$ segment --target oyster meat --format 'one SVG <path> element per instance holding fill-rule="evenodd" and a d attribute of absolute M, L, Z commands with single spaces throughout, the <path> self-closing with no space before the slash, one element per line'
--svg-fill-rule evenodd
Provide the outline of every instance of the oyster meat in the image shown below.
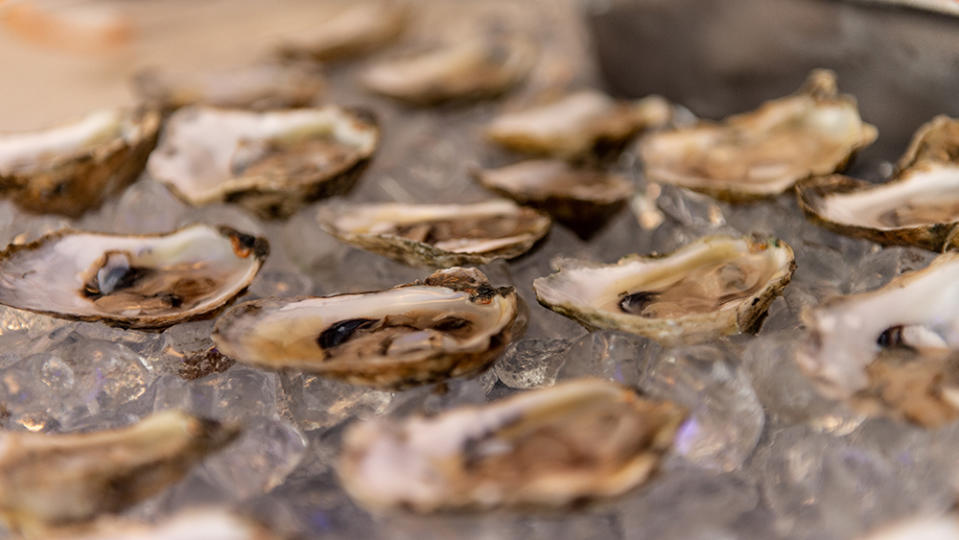
<path fill-rule="evenodd" d="M 382 291 L 314 298 L 256 300 L 235 306 L 218 319 L 212 337 L 220 352 L 238 361 L 274 369 L 289 368 L 307 371 L 357 384 L 385 387 L 399 387 L 436 381 L 472 373 L 486 368 L 510 341 L 516 331 L 517 296 L 511 287 L 493 288 L 481 271 L 465 268 L 439 270 L 422 281 Z"/>
<path fill-rule="evenodd" d="M 776 238 L 712 236 L 698 240 L 667 256 L 627 256 L 615 264 L 606 265 L 566 259 L 554 262 L 556 273 L 536 279 L 533 284 L 539 303 L 576 320 L 588 328 L 610 328 L 635 333 L 664 343 L 701 341 L 719 335 L 750 331 L 758 325 L 769 304 L 788 284 L 795 266 L 792 248 Z"/>
<path fill-rule="evenodd" d="M 197 103 L 221 107 L 232 107 L 259 110 L 266 110 L 309 105 L 325 88 L 324 79 L 316 66 L 303 63 L 280 63 L 270 62 L 226 69 L 206 70 L 201 73 L 173 73 L 157 69 L 147 69 L 136 74 L 133 80 L 134 90 L 141 100 L 158 109 L 169 111 Z"/>
<path fill-rule="evenodd" d="M 184 511 L 151 525 L 119 519 L 101 519 L 88 526 L 71 528 L 77 530 L 47 532 L 45 537 L 49 540 L 281 540 L 280 536 L 274 534 L 256 523 L 222 508 L 205 508 Z"/>
<path fill-rule="evenodd" d="M 408 21 L 408 5 L 404 2 L 392 0 L 366 0 L 359 2 L 347 2 L 347 7 L 325 21 L 317 21 L 317 25 L 312 28 L 309 39 L 292 41 L 281 46 L 281 53 L 288 56 L 299 57 L 305 56 L 320 61 L 329 61 L 358 56 L 375 51 L 396 40 L 403 33 Z"/>
<path fill-rule="evenodd" d="M 133 328 L 158 328 L 206 315 L 222 307 L 240 293 L 251 283 L 269 252 L 268 241 L 227 228 L 195 225 L 164 235 L 125 236 L 60 230 L 28 245 L 12 245 L 0 254 L 0 304 L 66 318 L 106 322 Z"/>
<path fill-rule="evenodd" d="M 88 210 L 97 207 L 108 197 L 124 188 L 138 177 L 156 143 L 161 118 L 158 112 L 151 110 L 131 110 L 115 109 L 94 112 L 73 123 L 45 130 L 28 133 L 0 135 L 0 196 L 9 198 L 26 210 L 39 213 L 53 213 L 77 218 Z"/>
<path fill-rule="evenodd" d="M 575 167 L 559 160 L 531 160 L 499 168 L 476 171 L 475 176 L 484 187 L 511 198 L 518 202 L 547 212 L 558 221 L 569 226 L 582 236 L 588 236 L 625 206 L 626 202 L 633 193 L 634 185 L 622 175 L 605 172 L 599 169 Z"/>
<path fill-rule="evenodd" d="M 510 259 L 525 253 L 548 232 L 551 222 L 548 217 L 534 210 L 518 206 L 509 200 L 495 200 L 474 204 L 410 204 L 388 203 L 357 205 L 340 205 L 320 209 L 319 220 L 322 228 L 342 241 L 410 265 L 445 267 L 467 264 L 485 264 L 500 258 Z"/>
<path fill-rule="evenodd" d="M 577 157 L 599 150 L 606 146 L 615 147 L 641 130 L 666 124 L 672 116 L 672 108 L 666 100 L 655 95 L 635 101 L 618 101 L 596 90 L 585 90 L 569 94 L 557 100 L 525 110 L 503 114 L 494 120 L 486 129 L 486 136 L 496 143 L 522 152 L 553 155 L 566 158 Z"/>
<path fill-rule="evenodd" d="M 87 521 L 103 512 L 116 512 L 129 507 L 157 493 L 177 481 L 195 464 L 211 453 L 230 443 L 239 434 L 237 429 L 177 412 L 168 411 L 156 414 L 134 425 L 116 430 L 71 434 L 49 434 L 18 432 L 0 433 L 0 515 L 15 530 L 33 531 Z"/>
<path fill-rule="evenodd" d="M 755 111 L 732 116 L 720 123 L 702 122 L 695 126 L 654 133 L 640 141 L 639 151 L 648 179 L 655 182 L 674 184 L 724 199 L 738 201 L 773 196 L 786 191 L 798 181 L 811 176 L 830 174 L 844 167 L 857 150 L 872 143 L 877 137 L 877 128 L 861 121 L 854 97 L 838 94 L 834 72 L 816 69 L 797 94 L 764 103 Z"/>
<path fill-rule="evenodd" d="M 531 42 L 523 38 L 501 32 L 488 32 L 458 37 L 456 41 L 446 43 L 417 54 L 385 61 L 368 68 L 362 76 L 362 82 L 369 89 L 379 94 L 418 105 L 428 105 L 451 100 L 465 100 L 492 97 L 503 93 L 525 80 L 534 63 L 536 50 Z"/>
<path fill-rule="evenodd" d="M 192 205 L 201 205 L 222 200 L 238 203 L 263 218 L 287 217 L 308 201 L 345 192 L 351 188 L 378 144 L 379 130 L 371 115 L 363 111 L 331 106 L 316 108 L 259 112 L 190 106 L 174 113 L 168 122 L 159 146 L 149 160 L 148 169 L 151 175 L 165 184 L 180 197 Z"/>
<path fill-rule="evenodd" d="M 408 508 L 421 512 L 445 509 L 530 505 L 561 506 L 590 497 L 617 496 L 644 482 L 670 447 L 686 412 L 672 402 L 643 399 L 630 389 L 611 382 L 595 379 L 579 379 L 547 388 L 524 392 L 490 404 L 458 408 L 432 417 L 414 417 L 401 422 L 381 418 L 352 426 L 345 436 L 338 472 L 349 495 L 370 508 Z"/>

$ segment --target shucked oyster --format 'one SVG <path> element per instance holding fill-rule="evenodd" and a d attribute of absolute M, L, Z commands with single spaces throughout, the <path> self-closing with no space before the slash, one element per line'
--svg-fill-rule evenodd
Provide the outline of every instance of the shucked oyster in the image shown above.
<path fill-rule="evenodd" d="M 195 107 L 180 109 L 169 119 L 159 146 L 150 159 L 148 169 L 152 176 L 168 185 L 176 194 L 191 204 L 200 205 L 220 200 L 235 202 L 266 218 L 289 216 L 305 202 L 345 192 L 350 189 L 377 146 L 380 132 L 371 116 L 364 112 L 332 106 L 317 108 L 261 112 Z"/>
<path fill-rule="evenodd" d="M 329 61 L 366 54 L 382 47 L 395 40 L 405 29 L 408 18 L 408 6 L 404 2 L 393 0 L 365 0 L 361 2 L 348 2 L 348 6 L 327 20 L 317 21 L 317 25 L 313 27 L 310 39 L 284 44 L 280 49 L 286 56 L 307 56 L 320 61 Z"/>
<path fill-rule="evenodd" d="M 361 77 L 365 86 L 376 93 L 419 105 L 427 105 L 450 100 L 484 98 L 499 95 L 525 80 L 534 63 L 535 49 L 532 43 L 517 36 L 499 32 L 490 32 L 458 37 L 457 41 L 448 43 L 417 55 L 385 61 L 369 68 Z"/>
<path fill-rule="evenodd" d="M 593 89 L 573 93 L 553 102 L 526 110 L 505 114 L 497 118 L 487 127 L 486 134 L 490 139 L 506 147 L 529 153 L 554 155 L 562 157 L 575 157 L 600 149 L 602 145 L 614 146 L 623 142 L 640 130 L 665 124 L 671 118 L 671 107 L 667 101 L 655 95 L 633 102 L 615 100 Z"/>
<path fill-rule="evenodd" d="M 47 540 L 280 540 L 280 536 L 274 534 L 257 524 L 243 517 L 221 508 L 208 508 L 184 511 L 154 524 L 136 523 L 118 519 L 101 519 L 89 526 L 76 528 L 80 530 L 48 532 L 44 534 Z"/>
<path fill-rule="evenodd" d="M 606 172 L 599 169 L 574 167 L 560 160 L 532 160 L 496 169 L 476 171 L 476 178 L 485 187 L 513 199 L 522 204 L 529 205 L 547 212 L 559 221 L 570 226 L 582 236 L 587 236 L 625 206 L 626 201 L 634 191 L 633 184 L 621 175 Z"/>
<path fill-rule="evenodd" d="M 493 288 L 480 270 L 464 268 L 452 268 L 435 272 L 423 281 L 375 292 L 315 298 L 257 300 L 241 304 L 227 311 L 216 323 L 212 338 L 220 352 L 238 361 L 270 368 L 292 368 L 308 371 L 358 384 L 385 387 L 396 387 L 430 382 L 471 373 L 485 368 L 512 339 L 517 311 L 517 297 L 512 288 Z"/>
<path fill-rule="evenodd" d="M 56 232 L 28 245 L 12 245 L 0 254 L 0 304 L 66 318 L 108 322 L 135 328 L 159 328 L 214 312 L 231 300 L 251 283 L 269 252 L 266 240 L 241 233 L 229 228 L 194 225 L 166 235 L 125 236 L 71 231 Z"/>
<path fill-rule="evenodd" d="M 615 383 L 594 379 L 581 379 L 523 393 L 483 406 L 461 407 L 433 417 L 414 417 L 399 423 L 394 420 L 379 419 L 354 426 L 346 433 L 338 470 L 345 489 L 362 504 L 374 508 L 409 508 L 421 512 L 445 509 L 527 505 L 562 506 L 587 497 L 618 496 L 646 480 L 671 445 L 685 412 L 670 402 L 648 400 Z"/>
<path fill-rule="evenodd" d="M 712 236 L 698 240 L 667 256 L 627 256 L 612 266 L 564 259 L 555 262 L 556 273 L 534 280 L 534 289 L 540 303 L 591 328 L 611 328 L 635 333 L 661 342 L 698 341 L 718 335 L 749 331 L 757 325 L 769 304 L 789 282 L 795 266 L 793 252 L 788 245 L 777 239 Z"/>
<path fill-rule="evenodd" d="M 358 205 L 339 205 L 322 209 L 319 215 L 320 224 L 327 232 L 345 242 L 407 264 L 440 267 L 468 264 L 484 264 L 499 258 L 514 258 L 528 251 L 549 229 L 551 219 L 534 210 L 518 206 L 508 200 L 495 200 L 476 204 L 416 205 L 393 203 Z"/>
<path fill-rule="evenodd" d="M 0 196 L 9 198 L 27 210 L 40 213 L 54 213 L 77 217 L 89 209 L 99 206 L 106 198 L 120 190 L 136 179 L 143 169 L 149 154 L 155 145 L 160 124 L 160 115 L 157 111 L 141 110 L 134 111 L 117 109 L 97 111 L 74 123 L 31 133 L 0 135 Z"/>
<path fill-rule="evenodd" d="M 639 151 L 650 181 L 674 184 L 728 200 L 746 200 L 776 195 L 788 189 L 796 182 L 810 176 L 829 174 L 845 166 L 855 151 L 873 142 L 878 134 L 874 126 L 862 122 L 854 98 L 838 94 L 834 73 L 824 70 L 815 70 L 797 94 L 767 102 L 754 111 L 729 117 L 721 123 L 702 122 L 695 126 L 652 134 L 641 141 Z"/>
<path fill-rule="evenodd" d="M 179 480 L 195 463 L 232 441 L 238 433 L 236 429 L 176 412 L 163 412 L 150 417 L 137 424 L 118 430 L 63 435 L 15 432 L 0 433 L 0 515 L 14 529 L 34 530 L 86 521 L 103 512 L 116 512 L 140 502 Z"/>

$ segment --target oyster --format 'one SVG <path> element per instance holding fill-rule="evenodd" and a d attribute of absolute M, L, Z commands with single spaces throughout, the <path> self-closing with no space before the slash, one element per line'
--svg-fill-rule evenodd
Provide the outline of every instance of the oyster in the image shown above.
<path fill-rule="evenodd" d="M 532 160 L 496 169 L 476 171 L 475 177 L 485 187 L 515 200 L 521 204 L 528 205 L 547 212 L 558 221 L 570 226 L 582 236 L 587 236 L 625 206 L 627 199 L 633 194 L 634 188 L 632 183 L 621 175 L 609 173 L 593 168 L 578 168 L 558 160 Z"/>
<path fill-rule="evenodd" d="M 210 420 L 202 420 L 177 412 L 166 411 L 152 416 L 134 425 L 116 430 L 74 434 L 49 434 L 14 432 L 0 433 L 0 515 L 13 528 L 31 531 L 85 521 L 103 512 L 116 512 L 140 502 L 179 480 L 190 468 L 210 453 L 230 443 L 239 431 Z"/>
<path fill-rule="evenodd" d="M 877 136 L 876 127 L 862 122 L 854 98 L 838 94 L 835 76 L 831 71 L 817 70 L 810 75 L 802 89 L 794 95 L 768 102 L 755 111 L 732 116 L 720 123 L 703 122 L 694 126 L 651 134 L 640 142 L 639 150 L 648 180 L 674 184 L 724 199 L 738 201 L 773 196 L 785 191 L 804 178 L 832 173 L 844 167 L 857 150 L 873 142 Z"/>
<path fill-rule="evenodd" d="M 553 155 L 566 158 L 578 156 L 601 149 L 605 146 L 616 146 L 643 129 L 662 126 L 671 119 L 672 111 L 668 102 L 661 97 L 653 96 L 635 101 L 618 101 L 596 90 L 586 90 L 569 94 L 555 101 L 526 110 L 504 114 L 494 120 L 486 129 L 486 134 L 489 139 L 502 145 L 522 152 Z"/>
<path fill-rule="evenodd" d="M 494 200 L 475 204 L 418 205 L 391 203 L 328 207 L 320 210 L 319 221 L 324 230 L 343 241 L 353 245 L 411 265 L 444 267 L 466 264 L 484 264 L 496 259 L 517 257 L 530 249 L 549 229 L 551 219 L 534 210 L 518 206 L 507 200 Z"/>
<path fill-rule="evenodd" d="M 93 112 L 77 122 L 46 130 L 29 133 L 0 135 L 0 196 L 9 198 L 23 208 L 32 212 L 61 214 L 71 217 L 78 217 L 89 209 L 99 206 L 106 198 L 124 188 L 138 177 L 156 143 L 160 122 L 160 113 L 150 110 L 126 110 L 117 109 Z"/>
<path fill-rule="evenodd" d="M 379 130 L 371 116 L 363 111 L 328 106 L 321 108 L 258 112 L 197 107 L 183 108 L 172 115 L 156 152 L 151 156 L 148 166 L 149 173 L 190 204 L 201 205 L 221 200 L 237 203 L 265 218 L 288 216 L 308 201 L 345 192 L 351 187 L 378 145 Z"/>
<path fill-rule="evenodd" d="M 47 532 L 45 538 L 52 540 L 280 540 L 280 536 L 276 535 L 254 522 L 221 508 L 206 508 L 184 511 L 151 525 L 116 519 L 100 519 L 88 527 L 73 528 L 78 530 Z"/>
<path fill-rule="evenodd" d="M 944 163 L 959 163 L 959 119 L 955 119 L 941 115 L 920 127 L 914 135 L 909 147 L 898 163 L 900 170 L 907 169 L 915 164 L 926 161 L 932 161 Z"/>
<path fill-rule="evenodd" d="M 575 319 L 588 328 L 606 328 L 624 330 L 666 343 L 701 341 L 718 335 L 749 331 L 757 326 L 770 303 L 788 283 L 795 267 L 792 248 L 775 238 L 711 236 L 700 239 L 667 256 L 627 256 L 612 266 L 565 259 L 553 263 L 557 273 L 536 279 L 533 285 L 539 302 L 550 309 Z"/>
<path fill-rule="evenodd" d="M 484 370 L 512 339 L 517 315 L 517 296 L 511 287 L 493 288 L 481 271 L 465 268 L 439 270 L 422 281 L 382 291 L 315 298 L 257 300 L 237 305 L 219 318 L 212 334 L 218 351 L 238 361 L 275 369 L 295 368 L 358 384 L 383 387 L 399 387 L 436 381 Z"/>
<path fill-rule="evenodd" d="M 587 497 L 617 496 L 645 481 L 670 447 L 686 412 L 671 402 L 646 400 L 616 383 L 595 379 L 580 379 L 547 388 L 524 392 L 488 405 L 462 407 L 431 417 L 414 417 L 401 422 L 379 419 L 355 425 L 346 433 L 338 470 L 346 491 L 361 503 L 371 508 L 410 508 L 420 512 L 469 507 L 485 508 L 510 505 L 564 506 Z"/>
<path fill-rule="evenodd" d="M 401 35 L 408 21 L 408 6 L 403 2 L 391 0 L 367 0 L 360 2 L 349 2 L 347 7 L 330 18 L 313 27 L 310 39 L 287 43 L 280 48 L 284 55 L 298 57 L 306 56 L 321 61 L 328 61 L 357 56 L 372 52 L 388 44 Z"/>
<path fill-rule="evenodd" d="M 444 44 L 415 55 L 385 61 L 371 67 L 362 75 L 362 82 L 369 89 L 382 95 L 419 105 L 428 105 L 444 101 L 478 99 L 499 95 L 525 80 L 534 63 L 535 47 L 528 40 L 501 32 L 490 32 L 458 37 L 457 41 Z"/>
<path fill-rule="evenodd" d="M 216 70 L 207 70 L 201 73 L 172 73 L 155 69 L 147 69 L 136 74 L 133 80 L 134 90 L 141 100 L 157 108 L 167 111 L 198 103 L 222 107 L 232 107 L 265 110 L 309 105 L 326 87 L 323 78 L 316 66 L 304 64 L 261 63 L 247 66 Z"/>
<path fill-rule="evenodd" d="M 164 235 L 125 236 L 60 230 L 28 245 L 12 245 L 0 254 L 0 304 L 66 318 L 107 322 L 134 328 L 157 328 L 209 314 L 220 308 L 239 294 L 251 283 L 269 252 L 268 241 L 227 228 L 195 225 Z"/>
<path fill-rule="evenodd" d="M 897 520 L 891 524 L 883 526 L 867 535 L 860 538 L 860 540 L 954 540 L 959 538 L 959 516 L 953 513 L 943 515 L 919 515 L 910 518 Z"/>

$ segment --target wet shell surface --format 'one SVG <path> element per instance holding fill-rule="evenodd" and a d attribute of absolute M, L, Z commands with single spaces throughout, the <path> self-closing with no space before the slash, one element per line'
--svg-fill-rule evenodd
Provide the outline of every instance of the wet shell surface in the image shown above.
<path fill-rule="evenodd" d="M 253 280 L 269 252 L 268 241 L 227 228 L 195 225 L 164 235 L 127 236 L 73 231 L 56 232 L 30 244 L 10 246 L 0 254 L 0 304 L 65 318 L 105 322 L 133 328 L 158 328 L 210 314 L 223 306 L 244 290 Z"/>
<path fill-rule="evenodd" d="M 306 57 L 321 61 L 333 61 L 363 55 L 377 50 L 396 40 L 405 29 L 409 18 L 409 7 L 405 2 L 390 0 L 365 0 L 361 2 L 349 2 L 347 7 L 325 20 L 320 21 L 310 30 L 310 37 L 285 44 L 280 49 L 285 56 Z"/>
<path fill-rule="evenodd" d="M 210 420 L 203 420 L 181 413 L 168 411 L 156 414 L 132 426 L 114 430 L 73 434 L 51 434 L 16 432 L 0 433 L 0 514 L 14 530 L 34 531 L 87 521 L 101 513 L 123 510 L 157 493 L 177 481 L 194 465 L 210 453 L 230 443 L 239 431 Z"/>
<path fill-rule="evenodd" d="M 345 489 L 362 504 L 373 509 L 401 508 L 424 512 L 449 509 L 507 506 L 563 506 L 586 498 L 616 496 L 644 482 L 670 447 L 686 412 L 670 402 L 646 400 L 624 386 L 597 379 L 579 379 L 547 388 L 524 392 L 487 405 L 462 407 L 431 417 L 416 416 L 402 421 L 378 419 L 352 426 L 345 436 L 338 470 Z"/>
<path fill-rule="evenodd" d="M 329 206 L 320 210 L 318 218 L 323 229 L 344 242 L 413 266 L 445 267 L 468 264 L 485 264 L 497 259 L 510 259 L 525 253 L 548 232 L 551 222 L 548 217 L 532 209 L 521 207 L 508 200 L 494 200 L 476 204 L 410 204 L 390 203 Z"/>
<path fill-rule="evenodd" d="M 512 339 L 517 315 L 517 297 L 512 288 L 494 288 L 479 270 L 464 268 L 452 268 L 438 271 L 422 281 L 381 291 L 314 298 L 256 300 L 237 305 L 218 319 L 212 337 L 220 352 L 238 361 L 273 369 L 287 368 L 306 371 L 358 384 L 382 387 L 400 387 L 437 381 L 485 369 Z"/>
<path fill-rule="evenodd" d="M 701 122 L 694 126 L 655 133 L 643 138 L 639 147 L 647 178 L 652 181 L 679 185 L 723 199 L 738 201 L 774 196 L 790 188 L 798 181 L 811 176 L 830 174 L 844 167 L 857 150 L 873 142 L 877 136 L 877 128 L 861 121 L 854 97 L 838 94 L 835 76 L 831 71 L 818 70 L 813 72 L 797 94 L 764 103 L 755 111 L 732 116 L 719 123 Z"/>
<path fill-rule="evenodd" d="M 107 198 L 123 189 L 139 176 L 156 141 L 161 119 L 159 112 L 150 110 L 131 110 L 116 109 L 96 111 L 73 123 L 35 132 L 0 135 L 0 196 L 9 198 L 26 210 L 38 213 L 53 213 L 77 218 L 88 210 L 97 207 Z"/>
<path fill-rule="evenodd" d="M 557 100 L 524 110 L 506 113 L 495 119 L 486 129 L 486 134 L 489 139 L 508 148 L 528 153 L 552 155 L 565 158 L 576 157 L 599 150 L 604 146 L 616 146 L 643 129 L 662 126 L 668 122 L 672 114 L 671 105 L 661 97 L 653 96 L 635 101 L 620 101 L 594 90 L 584 90 L 567 95 Z"/>
<path fill-rule="evenodd" d="M 201 205 L 223 200 L 240 204 L 263 218 L 286 217 L 310 201 L 342 193 L 350 189 L 378 145 L 379 129 L 370 115 L 362 111 L 326 106 L 327 107 L 263 112 L 197 107 L 182 108 L 172 115 L 164 131 L 164 136 L 148 164 L 149 173 L 191 205 Z"/>
<path fill-rule="evenodd" d="M 588 328 L 616 329 L 634 333 L 665 343 L 699 341 L 720 335 L 750 331 L 759 323 L 769 304 L 788 284 L 795 266 L 792 248 L 775 238 L 712 236 L 700 239 L 667 256 L 629 256 L 609 265 L 560 258 L 554 265 L 556 273 L 534 280 L 534 288 L 540 304 L 576 320 Z"/>

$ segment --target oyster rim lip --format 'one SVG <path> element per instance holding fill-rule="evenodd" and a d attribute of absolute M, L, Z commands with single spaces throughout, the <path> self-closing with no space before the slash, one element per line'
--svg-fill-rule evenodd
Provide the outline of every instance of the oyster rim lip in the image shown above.
<path fill-rule="evenodd" d="M 667 345 L 697 343 L 709 338 L 736 333 L 747 333 L 760 324 L 769 305 L 789 283 L 796 268 L 795 255 L 790 245 L 777 237 L 757 234 L 739 236 L 716 234 L 698 238 L 669 253 L 635 254 L 627 255 L 612 264 L 560 257 L 553 261 L 551 274 L 534 279 L 533 288 L 540 305 L 576 321 L 590 330 L 605 328 L 633 333 Z M 624 266 L 633 263 L 653 263 L 702 249 L 708 249 L 716 242 L 745 242 L 748 251 L 757 245 L 781 250 L 787 264 L 778 266 L 775 271 L 756 292 L 736 301 L 730 302 L 731 306 L 705 312 L 687 314 L 676 317 L 646 317 L 625 313 L 606 312 L 598 308 L 590 307 L 584 311 L 582 306 L 571 304 L 568 299 L 547 298 L 541 291 L 543 284 L 570 269 L 590 269 L 599 270 Z"/>
<path fill-rule="evenodd" d="M 10 244 L 0 252 L 0 262 L 22 251 L 29 251 L 40 248 L 45 244 L 70 235 L 93 235 L 97 236 L 147 239 L 168 237 L 195 228 L 207 227 L 214 230 L 222 236 L 231 240 L 247 237 L 253 239 L 254 243 L 250 253 L 253 257 L 254 264 L 248 272 L 249 276 L 244 284 L 221 302 L 186 316 L 169 315 L 140 322 L 133 318 L 121 318 L 108 315 L 79 315 L 53 311 L 13 306 L 0 301 L 0 305 L 13 309 L 27 311 L 60 319 L 89 322 L 99 322 L 118 328 L 160 332 L 175 324 L 212 318 L 231 305 L 237 298 L 243 294 L 258 274 L 270 252 L 269 241 L 264 237 L 247 234 L 227 225 L 210 225 L 202 223 L 192 223 L 167 232 L 131 234 L 97 232 L 66 228 L 60 229 L 44 235 L 28 243 L 20 244 Z"/>

